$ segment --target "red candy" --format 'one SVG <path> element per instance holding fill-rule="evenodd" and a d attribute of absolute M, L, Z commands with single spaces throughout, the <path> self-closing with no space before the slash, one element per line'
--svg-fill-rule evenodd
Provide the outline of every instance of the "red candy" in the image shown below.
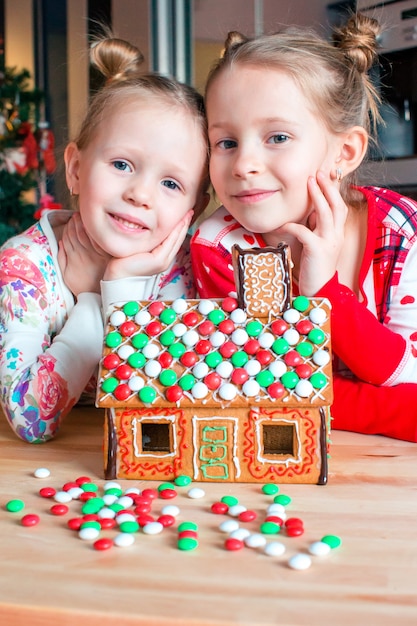
<path fill-rule="evenodd" d="M 179 385 L 174 385 L 166 389 L 165 393 L 166 399 L 170 402 L 177 402 L 183 397 L 184 393 L 182 389 Z"/>
<path fill-rule="evenodd" d="M 277 399 L 281 397 L 285 394 L 285 390 L 284 386 L 280 383 L 279 382 L 275 382 L 270 385 L 267 389 L 269 394 L 272 398 Z"/>
<path fill-rule="evenodd" d="M 155 317 L 159 316 L 164 309 L 165 307 L 164 303 L 160 301 L 155 301 L 150 304 L 148 308 L 148 312 L 153 316 Z"/>
<path fill-rule="evenodd" d="M 126 400 L 132 393 L 131 389 L 130 388 L 127 383 L 122 383 L 117 386 L 113 393 L 116 399 L 120 401 Z"/>
<path fill-rule="evenodd" d="M 82 520 L 84 519 L 80 517 L 78 518 L 70 518 L 72 519 L 68 520 L 67 525 L 69 529 L 77 531 L 80 530 L 82 524 L 84 520 Z"/>
<path fill-rule="evenodd" d="M 214 324 L 211 321 L 208 320 L 204 321 L 199 325 L 198 330 L 201 336 L 207 336 L 213 333 L 215 328 Z"/>
<path fill-rule="evenodd" d="M 54 496 L 56 494 L 56 490 L 52 487 L 44 487 L 40 489 L 39 493 L 42 497 L 46 498 L 50 498 Z"/>
<path fill-rule="evenodd" d="M 21 520 L 21 524 L 26 527 L 31 527 L 36 525 L 40 522 L 40 518 L 38 515 L 34 514 L 27 514 L 23 516 Z"/>
<path fill-rule="evenodd" d="M 289 366 L 294 367 L 301 364 L 303 360 L 300 354 L 295 350 L 290 350 L 285 354 L 283 358 L 285 363 Z"/>
<path fill-rule="evenodd" d="M 160 364 L 162 368 L 169 368 L 172 363 L 173 359 L 173 357 L 170 353 L 165 351 L 161 353 L 158 357 L 158 361 Z"/>
<path fill-rule="evenodd" d="M 295 371 L 300 378 L 308 379 L 312 374 L 313 373 L 313 369 L 309 364 L 305 363 L 301 364 L 296 367 Z"/>
<path fill-rule="evenodd" d="M 290 526 L 286 528 L 286 534 L 291 537 L 300 536 L 304 533 L 304 529 L 303 526 Z"/>
<path fill-rule="evenodd" d="M 119 366 L 121 361 L 120 357 L 116 354 L 112 353 L 113 354 L 108 354 L 103 360 L 103 365 L 106 369 L 111 370 L 115 369 Z"/>
<path fill-rule="evenodd" d="M 150 336 L 155 336 L 159 335 L 162 331 L 162 324 L 158 321 L 154 320 L 156 321 L 151 321 L 146 327 L 146 333 Z"/>
<path fill-rule="evenodd" d="M 209 353 L 211 349 L 211 343 L 207 340 L 203 339 L 199 341 L 198 341 L 196 345 L 195 346 L 195 350 L 197 354 L 204 355 Z"/>
<path fill-rule="evenodd" d="M 175 489 L 171 489 L 167 488 L 168 489 L 163 489 L 159 491 L 159 497 L 163 499 L 171 499 L 176 497 L 177 495 L 177 493 Z"/>
<path fill-rule="evenodd" d="M 234 538 L 228 537 L 225 542 L 225 546 L 226 550 L 231 551 L 236 551 L 241 549 L 245 546 L 243 541 L 236 538 Z"/>
<path fill-rule="evenodd" d="M 111 518 L 103 518 L 99 520 L 100 526 L 103 530 L 111 529 L 115 527 L 116 526 L 116 522 L 115 519 Z"/>
<path fill-rule="evenodd" d="M 197 363 L 198 359 L 198 357 L 196 353 L 191 351 L 186 351 L 180 358 L 180 362 L 186 367 L 192 367 Z"/>
<path fill-rule="evenodd" d="M 259 350 L 260 346 L 259 342 L 255 339 L 249 339 L 243 347 L 244 351 L 248 354 L 250 355 L 254 355 Z"/>
<path fill-rule="evenodd" d="M 197 313 L 193 311 L 190 311 L 183 316 L 182 321 L 188 326 L 194 326 L 198 323 L 199 319 L 199 317 Z"/>
<path fill-rule="evenodd" d="M 221 355 L 225 358 L 230 358 L 238 349 L 237 345 L 230 341 L 226 341 L 221 347 L 220 345 L 219 351 Z"/>
<path fill-rule="evenodd" d="M 233 321 L 229 319 L 226 319 L 219 323 L 219 330 L 225 334 L 230 335 L 235 329 L 235 325 Z"/>
<path fill-rule="evenodd" d="M 198 534 L 196 531 L 189 529 L 191 530 L 184 530 L 179 532 L 178 535 L 178 539 L 181 538 L 198 538 Z"/>
<path fill-rule="evenodd" d="M 90 477 L 84 476 L 80 476 L 82 477 L 78 477 L 75 481 L 78 486 L 81 486 L 86 483 L 90 483 L 91 481 Z"/>
<path fill-rule="evenodd" d="M 256 512 L 252 510 L 245 510 L 247 511 L 243 511 L 238 515 L 238 519 L 243 522 L 249 522 L 255 520 L 257 516 Z"/>
<path fill-rule="evenodd" d="M 129 337 L 135 333 L 136 327 L 135 323 L 132 321 L 126 321 L 120 325 L 119 330 L 122 335 L 126 337 Z"/>
<path fill-rule="evenodd" d="M 295 326 L 296 330 L 301 334 L 304 335 L 308 335 L 308 333 L 312 330 L 314 326 L 310 320 L 305 319 L 298 322 Z"/>
<path fill-rule="evenodd" d="M 270 351 L 269 351 L 265 349 L 261 349 L 263 350 L 259 350 L 256 354 L 256 360 L 260 362 L 262 366 L 263 365 L 267 365 L 273 360 L 273 356 Z"/>
<path fill-rule="evenodd" d="M 274 334 L 278 336 L 282 336 L 287 329 L 288 331 L 288 324 L 283 320 L 279 319 L 272 322 L 271 326 L 271 330 Z"/>
<path fill-rule="evenodd" d="M 249 375 L 247 371 L 243 368 L 236 368 L 232 373 L 231 377 L 231 381 L 236 385 L 241 385 L 245 383 L 249 378 Z"/>
<path fill-rule="evenodd" d="M 68 505 L 62 504 L 56 504 L 52 506 L 51 506 L 50 510 L 53 515 L 58 516 L 64 515 L 68 513 L 69 509 Z"/>
<path fill-rule="evenodd" d="M 225 514 L 228 512 L 229 506 L 226 504 L 222 502 L 214 502 L 211 507 L 211 511 L 216 514 Z"/>
<path fill-rule="evenodd" d="M 97 550 L 102 551 L 110 549 L 114 544 L 113 545 L 113 540 L 109 538 L 101 538 L 97 540 L 96 540 L 93 545 L 94 549 Z"/>
<path fill-rule="evenodd" d="M 175 521 L 175 517 L 171 515 L 165 514 L 163 515 L 162 515 L 156 520 L 160 523 L 165 527 L 168 527 L 174 525 Z"/>
<path fill-rule="evenodd" d="M 146 514 L 142 514 L 137 516 L 137 521 L 140 527 L 144 527 L 147 524 L 155 521 L 155 518 L 153 516 Z"/>
<path fill-rule="evenodd" d="M 158 496 L 158 491 L 155 489 L 147 488 L 143 490 L 141 495 L 145 498 L 150 498 L 148 499 L 153 500 L 157 498 Z"/>
<path fill-rule="evenodd" d="M 236 299 L 231 297 L 228 297 L 223 300 L 221 306 L 224 312 L 231 312 L 237 308 L 238 308 L 238 303 Z"/>
<path fill-rule="evenodd" d="M 211 372 L 211 373 L 207 375 L 204 379 L 204 382 L 209 389 L 213 390 L 217 389 L 220 385 L 222 380 L 220 376 L 215 372 Z"/>

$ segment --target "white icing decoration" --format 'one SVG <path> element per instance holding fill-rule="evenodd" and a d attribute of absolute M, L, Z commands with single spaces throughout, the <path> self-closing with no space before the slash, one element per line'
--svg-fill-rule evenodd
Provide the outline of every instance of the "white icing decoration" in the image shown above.
<path fill-rule="evenodd" d="M 172 328 L 172 330 L 174 334 L 177 338 L 183 336 L 187 331 L 187 327 L 185 324 L 181 323 L 176 323 Z"/>
<path fill-rule="evenodd" d="M 238 260 L 242 277 L 242 289 L 245 307 L 250 315 L 266 315 L 271 311 L 276 315 L 279 313 L 287 297 L 287 292 L 286 273 L 284 269 L 283 257 L 279 254 L 268 251 L 263 252 L 254 254 L 247 254 L 240 256 Z"/>
<path fill-rule="evenodd" d="M 312 359 L 315 364 L 321 367 L 322 367 L 328 364 L 330 360 L 330 355 L 328 351 L 327 350 L 319 349 L 313 355 Z"/>
<path fill-rule="evenodd" d="M 161 364 L 157 361 L 155 360 L 151 360 L 146 363 L 144 368 L 145 374 L 151 378 L 154 378 L 158 376 L 161 372 L 162 368 Z"/>
<path fill-rule="evenodd" d="M 288 323 L 293 324 L 297 323 L 300 319 L 300 312 L 295 309 L 291 308 L 290 308 L 283 313 L 283 319 Z"/>
<path fill-rule="evenodd" d="M 181 314 L 185 312 L 188 308 L 188 305 L 186 300 L 182 298 L 178 298 L 172 302 L 171 307 L 177 314 Z"/>
<path fill-rule="evenodd" d="M 231 338 L 232 342 L 239 346 L 241 346 L 245 344 L 248 340 L 248 336 L 247 332 L 243 329 L 239 328 L 232 332 Z"/>
<path fill-rule="evenodd" d="M 209 390 L 206 384 L 202 382 L 198 382 L 192 387 L 191 391 L 192 395 L 195 399 L 200 399 L 204 398 L 208 395 L 209 391 Z"/>
<path fill-rule="evenodd" d="M 205 377 L 208 373 L 209 369 L 208 365 L 204 362 L 200 362 L 195 365 L 192 369 L 192 373 L 196 378 L 201 379 Z"/>
<path fill-rule="evenodd" d="M 121 346 L 120 347 L 117 351 L 118 356 L 122 359 L 127 360 L 135 351 L 134 347 L 126 344 Z"/>
<path fill-rule="evenodd" d="M 289 345 L 296 345 L 299 341 L 300 335 L 296 329 L 292 328 L 290 328 L 283 334 L 283 338 L 287 341 Z"/>
<path fill-rule="evenodd" d="M 112 313 L 109 320 L 112 325 L 116 327 L 120 326 L 120 325 L 126 321 L 126 316 L 124 312 L 120 310 L 117 310 Z"/>
<path fill-rule="evenodd" d="M 151 316 L 149 312 L 147 310 L 143 309 L 142 308 L 135 316 L 135 322 L 139 325 L 146 325 L 151 320 Z"/>
<path fill-rule="evenodd" d="M 188 330 L 182 337 L 182 341 L 187 347 L 191 347 L 195 345 L 199 340 L 200 338 L 198 332 L 194 330 Z"/>
<path fill-rule="evenodd" d="M 201 300 L 198 306 L 198 311 L 203 315 L 207 316 L 210 312 L 214 310 L 215 306 L 212 300 Z"/>
<path fill-rule="evenodd" d="M 312 322 L 318 325 L 320 325 L 324 323 L 327 317 L 326 312 L 323 308 L 317 307 L 316 307 L 310 310 L 309 317 Z"/>

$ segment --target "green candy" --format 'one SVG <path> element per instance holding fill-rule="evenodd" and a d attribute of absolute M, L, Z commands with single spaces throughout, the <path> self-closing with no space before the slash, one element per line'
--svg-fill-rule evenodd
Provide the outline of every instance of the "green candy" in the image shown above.
<path fill-rule="evenodd" d="M 320 344 L 324 342 L 325 338 L 325 334 L 322 330 L 318 328 L 313 328 L 308 334 L 308 338 L 312 343 L 316 344 Z"/>
<path fill-rule="evenodd" d="M 187 530 L 198 531 L 198 526 L 196 523 L 189 521 L 183 521 L 178 527 L 178 532 L 181 532 Z"/>
<path fill-rule="evenodd" d="M 91 498 L 83 504 L 82 509 L 82 513 L 85 514 L 93 514 L 97 513 L 103 508 L 105 504 L 102 498 L 96 497 L 98 498 Z"/>
<path fill-rule="evenodd" d="M 120 333 L 119 333 L 115 331 L 114 332 L 110 332 L 106 337 L 106 346 L 110 348 L 114 348 L 120 345 L 122 341 L 122 337 Z"/>
<path fill-rule="evenodd" d="M 257 337 L 261 332 L 263 327 L 261 323 L 260 322 L 256 320 L 251 320 L 246 326 L 246 331 L 248 335 L 249 336 L 253 337 Z"/>
<path fill-rule="evenodd" d="M 281 338 L 276 339 L 272 345 L 272 350 L 277 354 L 281 355 L 287 353 L 290 348 L 289 343 L 284 338 L 280 337 Z"/>
<path fill-rule="evenodd" d="M 140 308 L 138 302 L 132 301 L 126 303 L 123 307 L 123 312 L 128 316 L 134 316 L 138 313 Z"/>
<path fill-rule="evenodd" d="M 242 367 L 248 362 L 249 358 L 248 354 L 246 352 L 242 351 L 237 351 L 231 356 L 231 360 L 232 364 L 236 367 Z"/>
<path fill-rule="evenodd" d="M 340 546 L 342 542 L 340 538 L 341 537 L 339 537 L 335 535 L 326 535 L 320 540 L 324 543 L 325 543 L 330 546 L 331 549 L 334 549 Z"/>
<path fill-rule="evenodd" d="M 279 488 L 277 485 L 273 484 L 264 484 L 262 488 L 262 492 L 267 495 L 274 495 L 279 492 Z"/>
<path fill-rule="evenodd" d="M 301 312 L 303 312 L 308 309 L 309 305 L 309 300 L 307 297 L 303 296 L 297 296 L 293 301 L 293 308 Z"/>
<path fill-rule="evenodd" d="M 160 383 L 165 387 L 169 387 L 176 383 L 177 379 L 177 375 L 175 371 L 171 369 L 166 369 L 161 372 L 159 378 Z"/>
<path fill-rule="evenodd" d="M 177 316 L 174 310 L 170 308 L 167 308 L 162 311 L 160 315 L 160 319 L 164 324 L 168 325 L 174 322 Z"/>
<path fill-rule="evenodd" d="M 185 391 L 189 391 L 195 385 L 196 381 L 195 377 L 191 374 L 185 374 L 179 381 L 179 386 Z"/>
<path fill-rule="evenodd" d="M 277 495 L 274 499 L 274 503 L 276 503 L 286 506 L 291 503 L 291 497 L 285 494 L 279 494 L 281 495 Z"/>
<path fill-rule="evenodd" d="M 223 361 L 223 357 L 222 356 L 218 351 L 214 351 L 206 356 L 205 359 L 206 364 L 211 368 L 214 369 Z"/>
<path fill-rule="evenodd" d="M 230 495 L 226 495 L 221 498 L 221 502 L 229 506 L 229 507 L 237 505 L 238 503 L 239 502 L 237 497 Z"/>
<path fill-rule="evenodd" d="M 156 390 L 151 387 L 145 386 L 138 392 L 139 399 L 144 403 L 147 404 L 151 404 L 155 399 L 157 394 Z"/>
<path fill-rule="evenodd" d="M 185 551 L 190 551 L 195 549 L 198 547 L 198 543 L 197 539 L 190 537 L 181 537 L 178 541 L 177 545 L 178 549 Z"/>
<path fill-rule="evenodd" d="M 215 309 L 208 314 L 208 318 L 213 324 L 217 326 L 219 324 L 225 319 L 225 314 L 222 310 L 218 309 Z"/>
<path fill-rule="evenodd" d="M 118 386 L 119 382 L 116 378 L 112 377 L 110 377 L 103 381 L 103 382 L 101 386 L 102 391 L 106 393 L 113 393 L 117 386 Z"/>
<path fill-rule="evenodd" d="M 178 486 L 188 486 L 192 481 L 191 477 L 190 477 L 186 475 L 180 475 L 175 478 L 174 483 Z"/>
<path fill-rule="evenodd" d="M 145 356 L 140 352 L 134 352 L 136 353 L 131 354 L 128 359 L 128 364 L 132 367 L 136 369 L 140 369 L 144 367 L 146 360 Z"/>
<path fill-rule="evenodd" d="M 274 522 L 268 521 L 263 523 L 260 526 L 260 532 L 264 534 L 277 534 L 281 531 L 280 525 Z"/>
<path fill-rule="evenodd" d="M 7 511 L 12 512 L 18 512 L 24 509 L 25 505 L 23 501 L 19 499 L 14 499 L 7 502 L 6 507 Z"/>
<path fill-rule="evenodd" d="M 166 330 L 161 334 L 159 339 L 161 344 L 164 346 L 168 346 L 174 343 L 175 339 L 175 335 L 173 331 L 171 330 Z"/>
<path fill-rule="evenodd" d="M 260 386 L 265 388 L 272 384 L 275 380 L 273 375 L 269 370 L 265 370 L 260 372 L 256 375 L 255 379 L 258 383 Z"/>
<path fill-rule="evenodd" d="M 299 376 L 294 372 L 288 371 L 283 374 L 280 379 L 283 386 L 288 389 L 294 389 L 296 386 L 299 380 Z"/>
<path fill-rule="evenodd" d="M 169 346 L 168 351 L 171 355 L 173 358 L 178 359 L 185 353 L 186 349 L 185 345 L 181 343 L 174 343 Z"/>
<path fill-rule="evenodd" d="M 149 336 L 144 333 L 138 333 L 132 337 L 131 342 L 133 347 L 139 350 L 141 349 L 148 344 L 149 340 Z"/>
<path fill-rule="evenodd" d="M 326 377 L 323 373 L 319 372 L 315 372 L 309 379 L 312 385 L 315 389 L 322 389 L 327 383 L 327 379 Z"/>
<path fill-rule="evenodd" d="M 126 521 L 121 523 L 119 527 L 120 531 L 124 533 L 137 533 L 140 527 L 137 521 L 131 520 L 133 521 Z"/>
<path fill-rule="evenodd" d="M 296 351 L 302 356 L 306 358 L 309 358 L 312 354 L 314 349 L 312 344 L 310 342 L 304 341 L 303 341 L 296 346 Z"/>

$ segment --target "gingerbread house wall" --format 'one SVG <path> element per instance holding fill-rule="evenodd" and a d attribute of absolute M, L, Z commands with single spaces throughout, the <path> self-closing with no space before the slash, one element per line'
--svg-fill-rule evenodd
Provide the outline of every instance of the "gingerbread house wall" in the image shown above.
<path fill-rule="evenodd" d="M 196 481 L 207 482 L 249 482 L 312 483 L 325 484 L 327 477 L 327 431 L 329 412 L 327 407 L 300 406 L 296 407 L 265 408 L 217 409 L 199 408 L 198 414 L 192 409 L 168 408 L 106 408 L 105 441 L 105 471 L 107 479 L 118 478 L 157 480 L 173 480 L 177 475 L 186 474 Z"/>

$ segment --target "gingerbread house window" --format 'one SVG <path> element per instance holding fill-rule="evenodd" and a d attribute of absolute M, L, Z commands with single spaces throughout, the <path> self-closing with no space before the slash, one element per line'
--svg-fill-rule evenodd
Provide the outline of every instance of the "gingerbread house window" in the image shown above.
<path fill-rule="evenodd" d="M 162 452 L 160 453 L 172 452 L 171 424 L 167 423 L 141 422 L 140 426 L 141 430 L 142 449 L 142 453 L 155 453 Z"/>
<path fill-rule="evenodd" d="M 264 424 L 262 430 L 263 455 L 268 456 L 282 455 L 295 456 L 295 443 L 296 439 L 295 426 L 291 424 L 268 425 Z"/>

